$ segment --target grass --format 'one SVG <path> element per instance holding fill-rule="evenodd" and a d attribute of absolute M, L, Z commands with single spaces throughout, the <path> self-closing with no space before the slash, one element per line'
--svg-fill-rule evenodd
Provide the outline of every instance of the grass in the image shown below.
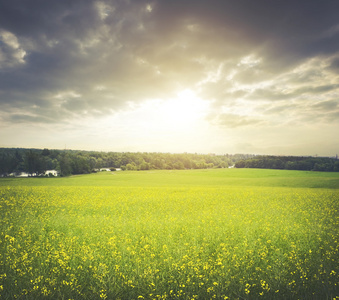
<path fill-rule="evenodd" d="M 209 186 L 256 186 L 279 187 L 331 188 L 339 189 L 339 173 L 304 171 L 274 170 L 260 169 L 203 169 L 205 170 L 157 171 L 132 171 L 104 172 L 88 175 L 78 175 L 69 177 L 47 178 L 4 178 L 0 179 L 0 186 L 4 186 L 8 185 L 15 186 L 120 186 L 162 187 Z"/>
<path fill-rule="evenodd" d="M 339 278 L 338 256 L 339 206 L 338 174 L 329 173 L 267 170 L 226 169 L 221 170 L 163 171 L 102 173 L 64 178 L 24 178 L 0 180 L 1 229 L 0 238 L 0 299 L 332 299 L 339 298 L 338 286 Z"/>

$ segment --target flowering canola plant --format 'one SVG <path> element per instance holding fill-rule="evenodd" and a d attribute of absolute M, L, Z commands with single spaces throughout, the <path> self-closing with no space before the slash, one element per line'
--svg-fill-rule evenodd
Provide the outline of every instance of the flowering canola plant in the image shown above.
<path fill-rule="evenodd" d="M 277 187 L 191 186 L 146 187 L 82 186 L 1 186 L 0 191 L 0 299 L 339 299 L 338 235 L 339 227 L 339 190 L 333 189 L 281 188 Z"/>

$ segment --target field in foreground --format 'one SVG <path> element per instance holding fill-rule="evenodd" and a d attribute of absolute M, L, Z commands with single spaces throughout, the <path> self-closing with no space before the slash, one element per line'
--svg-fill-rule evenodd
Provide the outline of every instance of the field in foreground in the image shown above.
<path fill-rule="evenodd" d="M 0 180 L 0 229 L 0 299 L 6 299 L 334 299 L 339 298 L 339 252 L 339 174 L 311 172 L 233 169 L 219 170 L 129 172 L 104 173 L 66 178 L 29 178 Z"/>

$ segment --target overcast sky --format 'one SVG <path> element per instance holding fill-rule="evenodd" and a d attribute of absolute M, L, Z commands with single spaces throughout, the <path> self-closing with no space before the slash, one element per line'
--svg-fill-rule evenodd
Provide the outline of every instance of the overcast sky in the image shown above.
<path fill-rule="evenodd" d="M 0 0 L 0 147 L 22 147 L 119 151 L 276 154 L 281 155 L 335 155 L 339 149 L 339 0 L 333 0 L 153 0 L 106 0 L 100 1 L 78 0 Z"/>

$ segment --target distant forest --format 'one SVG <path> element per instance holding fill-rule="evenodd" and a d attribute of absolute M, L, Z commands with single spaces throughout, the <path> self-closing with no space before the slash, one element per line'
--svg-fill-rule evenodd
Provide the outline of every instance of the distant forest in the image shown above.
<path fill-rule="evenodd" d="M 234 166 L 237 168 L 252 168 L 275 169 L 300 170 L 316 171 L 339 172 L 339 162 L 338 158 L 320 157 L 306 157 L 284 156 L 256 156 L 251 158 L 237 161 Z"/>
<path fill-rule="evenodd" d="M 253 168 L 276 169 L 301 170 L 326 171 L 339 172 L 339 160 L 334 158 L 315 157 L 273 156 L 257 156 L 250 154 L 227 154 L 223 155 L 205 154 L 192 154 L 186 153 L 178 154 L 166 153 L 128 152 L 109 152 L 66 150 L 35 149 L 15 148 L 0 148 L 0 176 L 7 176 L 19 175 L 23 172 L 30 174 L 42 175 L 47 170 L 57 170 L 61 176 L 65 176 L 95 172 L 102 168 L 128 170 L 175 169 L 181 170 L 188 169 L 225 168 L 232 166 L 239 168 Z"/>
<path fill-rule="evenodd" d="M 46 170 L 57 170 L 61 176 L 65 176 L 79 174 L 84 174 L 94 172 L 101 168 L 108 168 L 112 170 L 119 168 L 123 170 L 177 169 L 194 169 L 217 168 L 226 168 L 234 165 L 237 161 L 253 157 L 253 155 L 239 154 L 230 155 L 198 154 L 190 154 L 186 153 L 180 154 L 163 153 L 127 152 L 106 152 L 88 151 L 66 150 L 33 149 L 15 148 L 0 148 L 0 175 L 4 176 L 15 175 L 25 172 L 29 174 L 44 174 Z"/>

